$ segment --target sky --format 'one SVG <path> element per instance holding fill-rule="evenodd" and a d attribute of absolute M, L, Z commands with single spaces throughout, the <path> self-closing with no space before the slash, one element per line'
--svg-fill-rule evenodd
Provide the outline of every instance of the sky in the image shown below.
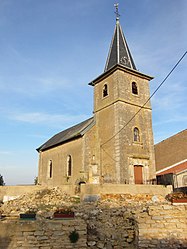
<path fill-rule="evenodd" d="M 115 25 L 114 0 L 76 0 L 72 1 L 56 0 L 0 0 L 0 91 L 1 95 L 0 102 L 0 173 L 3 177 L 6 185 L 33 184 L 38 172 L 38 157 L 37 148 L 55 134 L 92 116 L 93 106 L 93 88 L 87 84 L 103 73 L 106 60 Z M 150 83 L 151 94 L 155 90 L 176 63 L 187 50 L 187 0 L 119 0 L 120 23 L 122 27 L 136 65 L 139 71 L 155 77 Z M 152 99 L 154 141 L 157 143 L 187 128 L 187 56 L 186 56 Z"/>

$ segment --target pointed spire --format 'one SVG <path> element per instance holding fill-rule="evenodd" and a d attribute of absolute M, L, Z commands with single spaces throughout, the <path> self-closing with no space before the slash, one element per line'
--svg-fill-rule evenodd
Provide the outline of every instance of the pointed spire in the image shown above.
<path fill-rule="evenodd" d="M 132 69 L 137 70 L 134 62 L 129 49 L 124 35 L 120 24 L 119 21 L 119 17 L 118 4 L 115 4 L 116 12 L 115 11 L 116 17 L 116 24 L 110 48 L 104 72 L 106 71 L 117 64 L 120 64 L 127 67 Z"/>

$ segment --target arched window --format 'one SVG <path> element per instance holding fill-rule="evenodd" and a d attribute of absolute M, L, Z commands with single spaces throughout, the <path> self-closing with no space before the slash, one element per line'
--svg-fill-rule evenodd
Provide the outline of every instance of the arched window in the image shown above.
<path fill-rule="evenodd" d="M 67 162 L 67 176 L 71 176 L 72 174 L 72 159 L 71 155 L 68 155 Z"/>
<path fill-rule="evenodd" d="M 52 170 L 53 165 L 52 164 L 52 160 L 50 160 L 49 163 L 49 178 L 52 178 L 53 168 Z"/>
<path fill-rule="evenodd" d="M 136 126 L 133 131 L 134 142 L 140 142 L 140 137 L 139 130 Z"/>
<path fill-rule="evenodd" d="M 108 87 L 106 83 L 103 88 L 103 97 L 109 96 L 108 95 Z"/>
<path fill-rule="evenodd" d="M 136 82 L 132 82 L 132 93 L 138 95 L 138 88 Z"/>

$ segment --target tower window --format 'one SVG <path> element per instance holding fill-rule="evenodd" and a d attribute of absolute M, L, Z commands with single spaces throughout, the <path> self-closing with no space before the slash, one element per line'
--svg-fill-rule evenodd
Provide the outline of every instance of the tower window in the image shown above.
<path fill-rule="evenodd" d="M 138 88 L 136 82 L 132 82 L 132 93 L 138 95 Z"/>
<path fill-rule="evenodd" d="M 52 160 L 49 160 L 49 178 L 52 178 L 53 169 Z"/>
<path fill-rule="evenodd" d="M 108 95 L 108 87 L 106 83 L 103 88 L 103 97 L 109 96 Z"/>
<path fill-rule="evenodd" d="M 136 126 L 133 131 L 134 142 L 140 142 L 140 137 L 139 130 Z"/>
<path fill-rule="evenodd" d="M 72 158 L 70 154 L 67 159 L 67 176 L 71 176 L 72 174 Z"/>

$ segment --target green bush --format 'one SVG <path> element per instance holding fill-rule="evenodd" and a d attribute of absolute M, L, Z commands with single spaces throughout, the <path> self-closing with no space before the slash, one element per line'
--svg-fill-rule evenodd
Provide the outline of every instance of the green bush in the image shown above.
<path fill-rule="evenodd" d="M 79 237 L 79 235 L 77 231 L 75 230 L 71 232 L 69 236 L 69 237 L 71 243 L 76 243 L 78 241 Z"/>

